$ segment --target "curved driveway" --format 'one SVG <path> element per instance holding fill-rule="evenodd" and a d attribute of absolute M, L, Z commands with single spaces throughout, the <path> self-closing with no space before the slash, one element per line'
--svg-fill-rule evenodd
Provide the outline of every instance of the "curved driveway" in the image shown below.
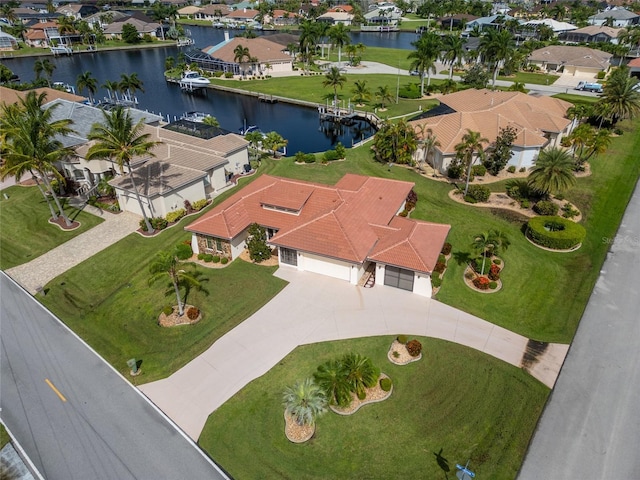
<path fill-rule="evenodd" d="M 275 274 L 290 282 L 276 297 L 252 316 L 220 339 L 205 352 L 168 378 L 140 386 L 141 390 L 193 439 L 198 438 L 209 415 L 248 383 L 268 371 L 299 345 L 342 339 L 371 336 L 404 334 L 440 338 L 471 347 L 526 370 L 549 387 L 553 387 L 569 345 L 555 344 L 534 344 L 526 338 L 442 303 L 394 288 L 379 286 L 367 289 L 321 275 L 281 267 Z"/>

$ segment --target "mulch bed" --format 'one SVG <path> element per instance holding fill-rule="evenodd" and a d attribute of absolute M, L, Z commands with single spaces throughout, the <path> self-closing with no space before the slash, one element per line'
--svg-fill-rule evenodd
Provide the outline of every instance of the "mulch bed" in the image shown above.
<path fill-rule="evenodd" d="M 393 387 L 386 393 L 380 386 L 380 379 L 388 378 L 387 374 L 381 373 L 379 378 L 374 387 L 365 389 L 366 395 L 364 400 L 360 400 L 354 392 L 352 395 L 352 400 L 349 406 L 346 407 L 330 406 L 330 409 L 337 414 L 346 416 L 354 414 L 363 406 L 371 403 L 375 403 L 383 401 L 390 397 L 390 396 L 393 391 Z"/>
<path fill-rule="evenodd" d="M 405 344 L 403 344 L 396 340 L 394 340 L 388 352 L 388 357 L 389 361 L 397 365 L 406 365 L 413 362 L 419 361 L 422 357 L 422 352 L 416 357 L 411 356 L 408 351 Z M 394 356 L 394 352 L 397 352 L 398 356 Z"/>
<path fill-rule="evenodd" d="M 158 318 L 158 324 L 163 327 L 170 327 L 182 325 L 189 325 L 194 324 L 198 322 L 202 319 L 202 313 L 200 312 L 197 318 L 193 319 L 193 320 L 188 317 L 186 313 L 190 307 L 194 307 L 191 305 L 184 305 L 184 312 L 185 312 L 182 316 L 178 315 L 178 307 L 176 306 L 173 307 L 173 311 L 170 315 L 166 315 L 163 311 Z"/>
<path fill-rule="evenodd" d="M 56 221 L 52 218 L 49 219 L 49 223 L 55 225 L 56 225 L 63 230 L 68 231 L 74 230 L 80 227 L 80 222 L 75 221 L 71 221 L 71 225 L 69 226 L 68 227 L 64 219 L 63 219 L 60 215 Z"/>
<path fill-rule="evenodd" d="M 481 276 L 469 265 L 464 271 L 463 276 L 464 281 L 467 286 L 477 292 L 485 294 L 495 293 L 501 290 L 503 285 L 501 279 L 495 280 L 488 280 L 496 282 L 497 286 L 495 289 L 487 289 L 483 290 L 476 287 L 473 282 L 474 279 Z M 488 271 L 493 262 L 494 259 L 499 259 L 501 262 L 499 266 L 501 273 L 505 265 L 503 260 L 498 257 L 494 256 L 487 260 L 487 264 L 486 269 Z M 472 273 L 474 276 L 471 278 L 467 278 L 468 273 Z M 488 275 L 481 275 L 483 276 L 488 278 Z"/>
<path fill-rule="evenodd" d="M 285 434 L 288 440 L 294 443 L 303 443 L 311 439 L 315 432 L 315 425 L 298 425 L 293 418 L 285 411 L 284 415 L 285 423 Z"/>

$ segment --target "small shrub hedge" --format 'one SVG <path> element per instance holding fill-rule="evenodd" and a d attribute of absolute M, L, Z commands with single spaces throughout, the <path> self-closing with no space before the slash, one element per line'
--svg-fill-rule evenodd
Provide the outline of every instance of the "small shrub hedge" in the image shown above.
<path fill-rule="evenodd" d="M 535 243 L 539 245 L 550 249 L 563 250 L 571 249 L 581 243 L 586 235 L 586 231 L 583 226 L 577 224 L 570 220 L 557 216 L 540 216 L 532 218 L 528 221 L 526 230 L 529 238 Z"/>
<path fill-rule="evenodd" d="M 487 168 L 483 165 L 476 165 L 474 166 L 473 166 L 471 171 L 472 175 L 477 176 L 484 176 L 487 172 Z"/>
<path fill-rule="evenodd" d="M 193 210 L 198 211 L 204 208 L 207 204 L 207 199 L 202 199 L 200 200 L 194 201 L 191 205 L 193 209 Z"/>
<path fill-rule="evenodd" d="M 184 208 L 181 208 L 171 212 L 167 213 L 166 218 L 167 222 L 170 223 L 174 223 L 176 222 L 185 216 L 187 212 Z"/>
<path fill-rule="evenodd" d="M 402 344 L 406 344 L 408 340 L 408 339 L 407 335 L 404 335 L 402 334 L 397 336 L 397 341 Z"/>
<path fill-rule="evenodd" d="M 445 255 L 441 253 L 442 254 L 439 254 L 437 262 L 440 263 L 446 263 L 446 259 Z"/>
<path fill-rule="evenodd" d="M 446 268 L 446 264 L 442 262 L 437 262 L 434 268 L 434 272 L 441 273 L 439 274 L 443 273 Z"/>
<path fill-rule="evenodd" d="M 445 242 L 443 246 L 441 252 L 445 256 L 450 254 L 452 250 L 452 246 L 449 242 Z"/>
<path fill-rule="evenodd" d="M 533 208 L 534 211 L 540 215 L 547 216 L 553 216 L 557 215 L 559 209 L 558 205 L 553 202 L 545 200 L 537 202 Z"/>
<path fill-rule="evenodd" d="M 202 261 L 203 260 L 204 260 L 206 254 L 202 253 L 200 253 L 197 255 L 197 259 Z"/>
<path fill-rule="evenodd" d="M 207 263 L 209 263 L 213 261 L 213 255 L 211 254 L 204 254 L 203 260 Z"/>
<path fill-rule="evenodd" d="M 212 262 L 215 263 L 219 263 L 220 261 L 220 256 L 218 255 L 213 255 L 212 258 Z"/>
<path fill-rule="evenodd" d="M 579 211 L 573 208 L 571 204 L 567 202 L 562 208 L 562 216 L 565 218 L 570 219 L 578 215 L 579 215 Z"/>
<path fill-rule="evenodd" d="M 497 284 L 498 285 L 496 281 L 491 281 L 489 284 L 489 289 L 494 290 L 497 288 Z"/>
<path fill-rule="evenodd" d="M 500 276 L 500 268 L 499 266 L 495 264 L 491 264 L 489 271 L 488 276 L 490 280 L 495 281 L 499 280 Z"/>
<path fill-rule="evenodd" d="M 380 386 L 383 391 L 387 392 L 391 390 L 392 382 L 390 378 L 386 377 L 381 379 L 380 380 Z"/>
<path fill-rule="evenodd" d="M 487 277 L 481 276 L 482 277 L 478 277 L 473 280 L 473 283 L 476 288 L 480 290 L 485 290 L 489 289 L 490 281 Z"/>
<path fill-rule="evenodd" d="M 441 286 L 442 282 L 442 279 L 437 273 L 432 275 L 431 282 L 433 288 L 438 288 Z"/>
<path fill-rule="evenodd" d="M 178 259 L 182 260 L 186 260 L 190 258 L 193 254 L 193 252 L 191 246 L 183 243 L 181 243 L 176 246 L 175 252 Z"/>
<path fill-rule="evenodd" d="M 167 316 L 171 315 L 173 312 L 173 307 L 170 305 L 168 305 L 163 308 L 162 312 Z"/>
<path fill-rule="evenodd" d="M 468 196 L 473 198 L 478 202 L 488 202 L 491 192 L 488 186 L 482 185 L 470 185 L 468 191 Z"/>
<path fill-rule="evenodd" d="M 226 265 L 228 263 L 229 259 L 226 257 L 222 257 L 220 261 L 222 265 Z"/>
<path fill-rule="evenodd" d="M 406 347 L 409 354 L 413 357 L 418 357 L 420 354 L 422 349 L 422 345 L 418 340 L 414 339 L 406 343 Z"/>
<path fill-rule="evenodd" d="M 516 167 L 512 165 L 508 167 L 507 170 L 508 173 L 515 173 L 516 169 Z"/>
<path fill-rule="evenodd" d="M 401 87 L 398 92 L 398 96 L 401 98 L 412 99 L 417 99 L 421 98 L 421 93 L 419 84 L 414 83 L 410 83 Z"/>

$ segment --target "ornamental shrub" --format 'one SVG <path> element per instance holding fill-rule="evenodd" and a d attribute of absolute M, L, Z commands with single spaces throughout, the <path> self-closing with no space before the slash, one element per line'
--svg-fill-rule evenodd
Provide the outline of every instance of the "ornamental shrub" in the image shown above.
<path fill-rule="evenodd" d="M 557 215 L 559 209 L 558 205 L 553 202 L 544 200 L 538 202 L 534 205 L 533 210 L 540 215 L 549 216 L 553 216 Z"/>
<path fill-rule="evenodd" d="M 530 201 L 525 199 L 520 202 L 521 207 L 527 209 L 530 207 Z"/>
<path fill-rule="evenodd" d="M 207 199 L 202 199 L 200 200 L 199 200 L 192 202 L 192 207 L 194 211 L 198 211 L 205 207 L 207 204 Z"/>
<path fill-rule="evenodd" d="M 315 154 L 311 153 L 307 153 L 309 154 L 305 154 L 304 161 L 304 162 L 308 164 L 317 162 L 316 161 L 316 159 Z"/>
<path fill-rule="evenodd" d="M 448 167 L 447 172 L 447 176 L 452 179 L 458 179 L 462 176 L 464 168 L 462 164 L 458 162 L 454 162 Z"/>
<path fill-rule="evenodd" d="M 496 289 L 498 284 L 496 283 L 498 282 L 492 281 L 489 284 L 489 289 L 494 290 Z"/>
<path fill-rule="evenodd" d="M 334 161 L 340 159 L 340 158 L 336 150 L 328 150 L 324 152 L 323 157 L 323 162 L 327 162 Z"/>
<path fill-rule="evenodd" d="M 443 273 L 446 268 L 446 264 L 442 262 L 437 262 L 434 268 L 434 272 L 441 273 Z"/>
<path fill-rule="evenodd" d="M 476 288 L 480 290 L 485 290 L 489 288 L 490 281 L 487 277 L 481 276 L 482 277 L 478 277 L 473 280 L 473 283 Z"/>
<path fill-rule="evenodd" d="M 487 173 L 487 169 L 484 165 L 480 164 L 481 165 L 475 165 L 473 166 L 471 171 L 472 175 L 477 176 L 483 176 Z"/>
<path fill-rule="evenodd" d="M 173 307 L 170 305 L 168 305 L 163 308 L 162 312 L 167 316 L 171 315 L 173 312 Z"/>
<path fill-rule="evenodd" d="M 495 264 L 491 264 L 488 275 L 489 279 L 493 281 L 497 281 L 500 277 L 500 268 L 499 266 Z"/>
<path fill-rule="evenodd" d="M 226 265 L 228 263 L 229 259 L 226 257 L 222 257 L 221 259 L 221 263 L 222 265 Z"/>
<path fill-rule="evenodd" d="M 212 262 L 215 263 L 219 263 L 221 259 L 219 255 L 213 255 L 212 258 Z"/>
<path fill-rule="evenodd" d="M 440 263 L 446 263 L 446 259 L 445 255 L 441 253 L 442 254 L 439 254 L 437 262 Z"/>
<path fill-rule="evenodd" d="M 181 243 L 176 246 L 175 251 L 176 257 L 180 260 L 186 260 L 190 258 L 193 254 L 193 252 L 191 246 L 183 243 Z"/>
<path fill-rule="evenodd" d="M 469 280 L 473 279 L 475 276 L 475 274 L 471 271 L 467 271 L 465 274 L 465 278 Z"/>
<path fill-rule="evenodd" d="M 468 196 L 472 197 L 478 202 L 488 202 L 491 192 L 488 186 L 482 185 L 470 185 L 468 191 Z"/>
<path fill-rule="evenodd" d="M 405 344 L 408 352 L 412 357 L 416 357 L 420 355 L 422 349 L 422 345 L 418 340 L 414 339 Z"/>
<path fill-rule="evenodd" d="M 197 257 L 199 261 L 200 259 L 201 261 L 204 260 L 205 254 L 203 253 L 199 253 Z"/>
<path fill-rule="evenodd" d="M 335 148 L 335 151 L 339 159 L 341 159 L 345 158 L 346 154 L 346 149 L 341 143 L 339 141 Z"/>
<path fill-rule="evenodd" d="M 159 217 L 155 217 L 150 220 L 151 222 L 152 227 L 156 230 L 162 230 L 166 228 L 168 224 L 167 220 L 165 218 Z"/>
<path fill-rule="evenodd" d="M 496 258 L 496 259 L 493 260 L 493 263 L 497 265 L 501 265 L 501 260 Z"/>
<path fill-rule="evenodd" d="M 207 263 L 209 263 L 213 261 L 213 255 L 211 254 L 205 254 L 203 258 L 203 260 Z"/>
<path fill-rule="evenodd" d="M 296 152 L 296 153 L 294 157 L 296 163 L 305 163 L 305 158 L 306 154 L 304 152 L 300 151 Z"/>
<path fill-rule="evenodd" d="M 186 312 L 187 316 L 190 320 L 194 320 L 197 319 L 200 314 L 200 312 L 198 308 L 194 307 L 189 307 Z"/>
<path fill-rule="evenodd" d="M 450 243 L 446 242 L 445 242 L 441 251 L 442 254 L 445 255 L 445 256 L 450 254 L 452 250 L 452 246 Z"/>
<path fill-rule="evenodd" d="M 170 212 L 166 214 L 166 219 L 168 223 L 174 223 L 176 222 L 186 215 L 187 211 L 183 208 L 182 209 L 178 209 Z"/>
<path fill-rule="evenodd" d="M 573 208 L 571 204 L 567 202 L 562 208 L 562 217 L 570 219 L 578 215 L 580 213 L 575 209 Z"/>
<path fill-rule="evenodd" d="M 408 339 L 407 335 L 402 334 L 397 336 L 397 341 L 402 344 L 406 344 L 408 340 Z"/>
<path fill-rule="evenodd" d="M 565 250 L 573 248 L 581 243 L 586 235 L 586 231 L 583 226 L 562 217 L 556 216 L 539 216 L 533 218 L 528 221 L 526 231 L 528 236 L 534 243 L 547 248 L 559 250 Z"/>
<path fill-rule="evenodd" d="M 379 383 L 382 390 L 386 392 L 390 391 L 391 390 L 392 382 L 390 378 L 386 377 L 381 379 L 380 379 Z"/>
<path fill-rule="evenodd" d="M 516 169 L 516 167 L 512 165 L 508 167 L 507 170 L 510 173 L 515 173 Z"/>
<path fill-rule="evenodd" d="M 366 396 L 366 391 L 364 390 L 359 390 L 357 393 L 357 398 L 362 401 L 363 400 L 365 400 Z"/>
<path fill-rule="evenodd" d="M 470 195 L 467 195 L 463 197 L 465 202 L 473 204 L 478 203 L 478 202 L 474 197 Z"/>
<path fill-rule="evenodd" d="M 433 288 L 438 288 L 441 286 L 442 282 L 442 281 L 441 277 L 436 274 L 434 274 L 431 279 L 431 283 Z"/>
<path fill-rule="evenodd" d="M 231 72 L 225 72 L 224 77 L 228 79 L 233 78 L 233 73 Z"/>

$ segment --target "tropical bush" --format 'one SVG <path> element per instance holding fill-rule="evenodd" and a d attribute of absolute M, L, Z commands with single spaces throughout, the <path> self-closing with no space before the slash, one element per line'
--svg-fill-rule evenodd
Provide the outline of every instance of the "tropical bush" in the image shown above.
<path fill-rule="evenodd" d="M 170 223 L 174 223 L 176 222 L 186 215 L 187 211 L 183 207 L 182 209 L 178 209 L 174 211 L 167 213 L 166 218 L 167 222 Z"/>
<path fill-rule="evenodd" d="M 516 169 L 516 167 L 512 165 L 508 167 L 507 170 L 510 173 L 515 173 Z"/>
<path fill-rule="evenodd" d="M 203 260 L 207 263 L 209 263 L 213 261 L 213 255 L 211 254 L 204 254 Z"/>
<path fill-rule="evenodd" d="M 181 243 L 176 246 L 175 252 L 178 259 L 183 261 L 189 259 L 193 255 L 193 251 L 190 245 L 183 243 Z"/>
<path fill-rule="evenodd" d="M 222 265 L 226 265 L 228 263 L 229 259 L 226 257 L 222 257 L 220 261 L 220 262 Z"/>
<path fill-rule="evenodd" d="M 499 266 L 495 264 L 491 264 L 489 271 L 488 276 L 490 280 L 495 281 L 499 280 L 500 276 L 500 272 L 501 270 Z"/>
<path fill-rule="evenodd" d="M 202 261 L 203 260 L 204 260 L 205 255 L 204 253 L 200 253 L 197 255 L 197 259 Z"/>
<path fill-rule="evenodd" d="M 534 205 L 533 210 L 540 215 L 547 216 L 553 216 L 557 215 L 559 209 L 558 205 L 551 201 L 543 200 L 538 202 Z"/>
<path fill-rule="evenodd" d="M 449 242 L 445 242 L 442 248 L 441 253 L 446 256 L 450 254 L 452 250 L 452 246 Z"/>
<path fill-rule="evenodd" d="M 340 143 L 339 141 L 335 147 L 335 151 L 338 156 L 339 159 L 344 159 L 346 156 L 346 148 L 342 145 L 341 141 Z"/>
<path fill-rule="evenodd" d="M 399 90 L 398 94 L 400 98 L 413 99 L 418 99 L 422 97 L 419 84 L 414 83 L 410 83 L 402 86 Z"/>
<path fill-rule="evenodd" d="M 446 258 L 444 254 L 440 253 L 438 257 L 438 258 L 437 262 L 442 263 L 446 263 Z"/>
<path fill-rule="evenodd" d="M 422 345 L 418 340 L 414 339 L 406 343 L 406 347 L 409 354 L 413 357 L 418 357 L 421 353 L 422 349 Z"/>
<path fill-rule="evenodd" d="M 208 202 L 207 199 L 200 199 L 202 200 L 193 201 L 191 205 L 194 211 L 198 211 L 205 207 L 206 206 Z"/>
<path fill-rule="evenodd" d="M 251 260 L 258 263 L 271 258 L 271 250 L 267 244 L 267 239 L 266 230 L 256 223 L 250 225 L 248 232 L 248 237 L 246 241 L 246 244 Z"/>
<path fill-rule="evenodd" d="M 472 168 L 471 172 L 473 176 L 483 176 L 487 173 L 487 169 L 484 165 L 480 164 L 481 165 L 474 165 Z"/>
<path fill-rule="evenodd" d="M 442 262 L 437 262 L 434 268 L 434 272 L 441 273 L 443 273 L 446 268 L 446 264 Z"/>
<path fill-rule="evenodd" d="M 447 170 L 447 176 L 452 179 L 457 179 L 461 178 L 461 177 L 464 172 L 464 166 L 459 162 L 453 161 L 449 166 Z"/>
<path fill-rule="evenodd" d="M 326 151 L 325 151 L 322 158 L 323 158 L 323 163 L 327 163 L 327 162 L 339 160 L 341 158 L 336 151 L 337 150 L 328 150 Z"/>
<path fill-rule="evenodd" d="M 467 197 L 468 196 L 472 198 L 477 202 L 488 202 L 491 192 L 488 186 L 482 185 L 469 185 Z"/>
<path fill-rule="evenodd" d="M 163 308 L 162 312 L 167 316 L 171 315 L 173 312 L 173 306 L 169 305 L 168 305 Z"/>
<path fill-rule="evenodd" d="M 475 278 L 473 281 L 474 286 L 478 289 L 480 290 L 484 290 L 488 289 L 490 284 L 490 280 L 487 277 L 482 276 Z"/>
<path fill-rule="evenodd" d="M 386 377 L 381 379 L 380 380 L 380 387 L 383 391 L 387 392 L 391 390 L 392 384 L 392 382 L 390 378 Z"/>
<path fill-rule="evenodd" d="M 580 244 L 584 239 L 586 232 L 583 226 L 565 218 L 557 216 L 539 216 L 529 220 L 527 224 L 526 231 L 529 238 L 535 243 L 541 246 L 552 249 L 561 250 L 570 249 Z"/>
<path fill-rule="evenodd" d="M 325 393 L 321 387 L 315 383 L 312 378 L 308 378 L 298 382 L 292 386 L 286 388 L 283 394 L 283 403 L 286 413 L 291 416 L 298 425 L 314 425 L 317 417 L 326 412 L 327 402 Z"/>
<path fill-rule="evenodd" d="M 497 288 L 497 284 L 498 285 L 496 281 L 491 281 L 489 284 L 489 289 L 494 290 Z"/>
<path fill-rule="evenodd" d="M 402 334 L 397 336 L 397 341 L 403 345 L 407 343 L 408 339 L 407 335 Z"/>
<path fill-rule="evenodd" d="M 434 273 L 431 278 L 431 283 L 433 288 L 438 288 L 441 286 L 442 282 L 442 278 L 436 273 Z"/>
<path fill-rule="evenodd" d="M 573 208 L 571 204 L 567 202 L 562 208 L 562 216 L 565 218 L 570 219 L 578 215 L 579 215 L 579 211 Z"/>
<path fill-rule="evenodd" d="M 167 220 L 165 218 L 159 217 L 155 217 L 151 219 L 151 223 L 152 227 L 156 230 L 162 230 L 166 228 L 168 224 Z"/>
<path fill-rule="evenodd" d="M 221 258 L 219 255 L 213 255 L 211 261 L 216 264 L 220 262 Z"/>

